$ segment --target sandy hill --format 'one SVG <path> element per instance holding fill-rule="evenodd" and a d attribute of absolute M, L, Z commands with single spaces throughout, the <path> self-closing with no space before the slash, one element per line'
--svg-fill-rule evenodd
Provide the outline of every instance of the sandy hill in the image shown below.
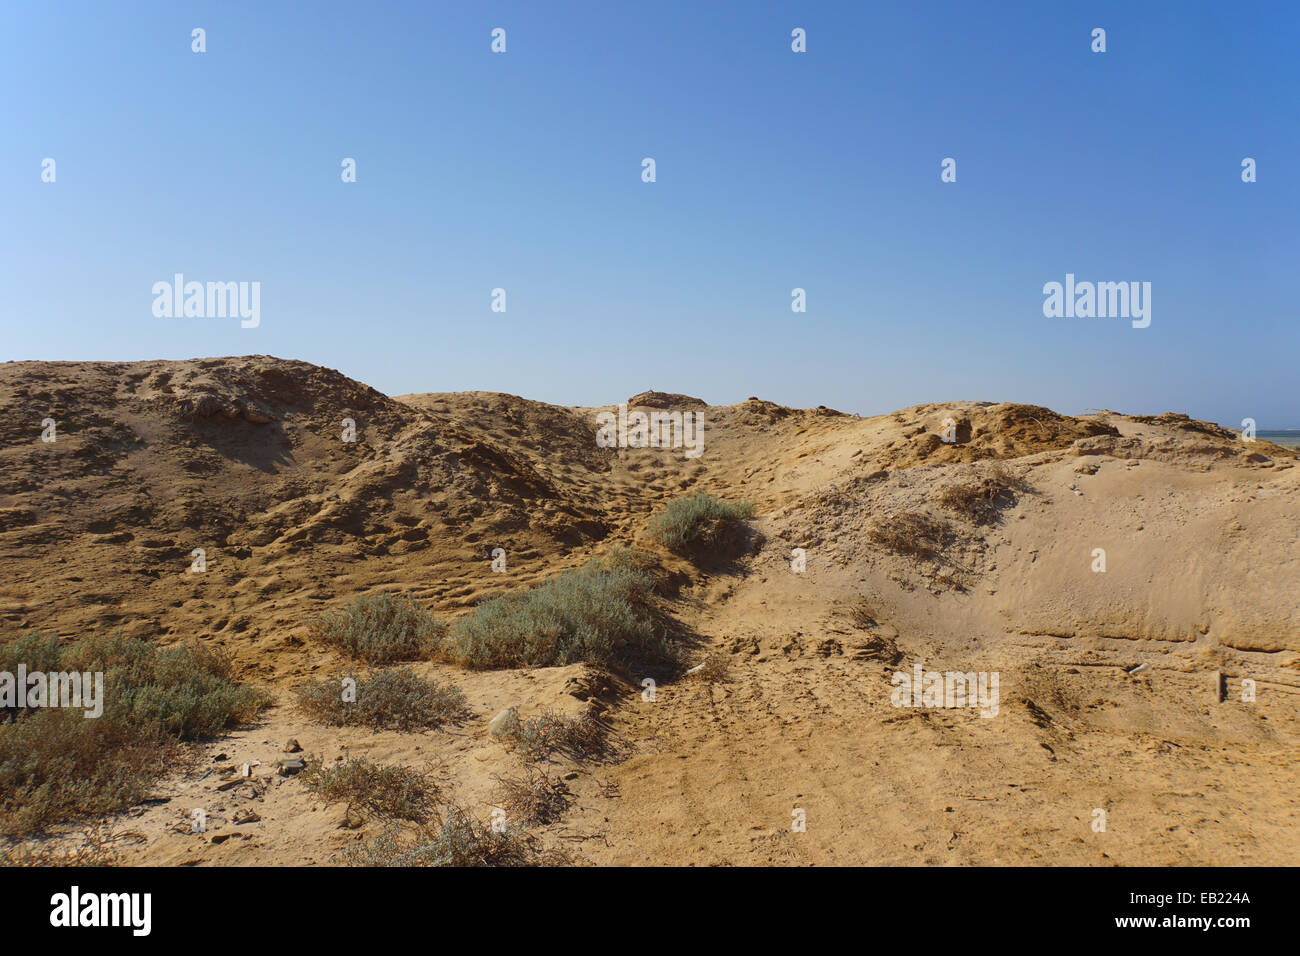
<path fill-rule="evenodd" d="M 0 367 L 0 562 L 0 616 L 6 636 L 39 627 L 68 637 L 106 627 L 168 643 L 193 636 L 230 650 L 245 677 L 266 683 L 282 699 L 262 723 L 210 744 L 211 754 L 271 765 L 288 735 L 319 754 L 367 753 L 384 762 L 438 761 L 469 804 L 485 809 L 505 757 L 484 726 L 501 707 L 580 709 L 599 687 L 604 718 L 624 741 L 622 761 L 573 771 L 570 810 L 543 834 L 595 863 L 1292 863 L 1299 848 L 1300 506 L 1295 452 L 1177 415 L 1065 417 L 1040 406 L 965 401 L 931 404 L 868 418 L 751 399 L 729 407 L 649 390 L 600 408 L 559 407 L 499 393 L 430 393 L 390 398 L 331 369 L 263 356 L 177 362 L 6 364 Z M 668 683 L 648 705 L 633 684 L 581 667 L 483 672 L 421 664 L 464 690 L 476 718 L 454 735 L 336 731 L 311 724 L 288 703 L 288 688 L 341 660 L 304 639 L 310 617 L 368 591 L 401 590 L 448 618 L 489 596 L 541 581 L 619 543 L 643 545 L 646 519 L 673 499 L 700 491 L 755 502 L 756 548 L 730 568 L 704 568 L 662 553 L 683 586 L 667 600 L 673 617 L 732 664 L 729 681 Z M 356 834 L 289 780 L 248 799 L 261 818 L 251 825 L 228 822 L 241 798 L 181 771 L 159 800 L 135 814 L 141 862 L 319 863 Z M 891 675 L 920 663 L 927 668 L 1000 671 L 1002 716 L 891 707 Z M 691 459 L 679 448 L 598 447 L 598 418 L 623 406 L 695 413 L 703 420 L 704 454 Z M 217 826 L 209 838 L 188 833 L 183 808 L 199 798 L 212 805 Z M 1110 813 L 1109 837 L 1089 828 L 1096 807 Z M 1240 701 L 1241 679 L 1257 681 L 1258 701 Z M 194 548 L 206 552 L 207 573 L 190 574 Z M 508 553 L 508 573 L 490 571 L 496 547 Z M 792 811 L 806 812 L 807 833 L 791 832 Z"/>

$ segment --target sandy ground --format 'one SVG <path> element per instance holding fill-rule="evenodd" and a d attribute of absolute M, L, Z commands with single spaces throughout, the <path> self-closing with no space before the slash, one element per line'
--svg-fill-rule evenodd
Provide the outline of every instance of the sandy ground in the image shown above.
<path fill-rule="evenodd" d="M 231 651 L 244 678 L 267 686 L 279 701 L 258 723 L 199 746 L 148 802 L 113 821 L 136 837 L 127 862 L 173 865 L 327 864 L 344 844 L 373 835 L 273 771 L 288 738 L 328 760 L 347 754 L 429 768 L 448 791 L 486 818 L 497 778 L 519 765 L 486 728 L 502 707 L 578 713 L 595 705 L 614 732 L 618 756 L 590 764 L 559 760 L 571 806 L 539 836 L 592 865 L 713 864 L 1293 864 L 1300 860 L 1300 560 L 1300 474 L 1294 452 L 1175 416 L 1142 419 L 1108 412 L 1077 419 L 1029 406 L 956 401 L 870 418 L 781 407 L 756 399 L 723 408 L 650 392 L 630 404 L 699 411 L 706 419 L 705 451 L 596 447 L 597 409 L 561 408 L 489 392 L 386 397 L 329 369 L 260 356 L 185 362 L 4 364 L 1 368 L 0 615 L 5 640 L 31 627 L 71 637 L 110 627 L 167 644 L 193 636 Z M 464 691 L 473 716 L 446 730 L 409 735 L 316 726 L 291 704 L 293 687 L 344 663 L 305 638 L 310 617 L 368 591 L 402 590 L 449 619 L 485 597 L 539 581 L 620 543 L 645 547 L 644 521 L 673 498 L 700 490 L 757 504 L 753 550 L 727 567 L 702 567 L 660 552 L 681 586 L 664 608 L 692 638 L 692 658 L 722 650 L 731 665 L 723 683 L 568 668 L 474 672 L 436 663 L 416 666 Z M 999 673 L 998 716 L 967 708 L 894 707 L 892 676 L 923 670 Z M 945 506 L 942 490 L 986 475 L 998 460 L 1021 488 L 983 517 Z M 896 553 L 877 536 L 919 514 L 943 530 L 943 546 L 929 558 Z M 205 549 L 208 572 L 189 574 L 192 549 Z M 507 551 L 507 573 L 490 570 L 495 547 Z M 43 419 L 57 421 L 57 441 L 40 441 Z M 207 832 L 190 830 L 194 807 L 206 811 Z M 642 678 L 658 681 L 653 701 L 643 698 Z M 346 418 L 356 423 L 356 442 L 342 441 Z M 958 441 L 940 440 L 950 418 Z"/>

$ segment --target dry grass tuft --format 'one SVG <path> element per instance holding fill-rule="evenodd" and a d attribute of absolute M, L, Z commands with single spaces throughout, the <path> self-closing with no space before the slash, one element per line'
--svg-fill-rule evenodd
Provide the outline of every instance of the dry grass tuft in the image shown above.
<path fill-rule="evenodd" d="M 959 514 L 978 524 L 994 522 L 1003 508 L 1014 505 L 1019 495 L 1029 490 L 1027 483 L 999 460 L 967 473 L 939 491 L 935 500 L 941 507 Z"/>
<path fill-rule="evenodd" d="M 848 615 L 851 622 L 860 629 L 869 629 L 875 627 L 880 621 L 880 613 L 873 602 L 864 597 L 859 597 L 848 609 Z"/>
<path fill-rule="evenodd" d="M 514 826 L 496 830 L 482 823 L 469 811 L 457 805 L 447 805 L 436 819 L 408 833 L 392 824 L 376 839 L 344 850 L 338 859 L 344 864 L 358 866 L 407 867 L 483 867 L 488 866 L 521 867 L 575 865 L 572 857 L 561 851 L 543 849 L 537 838 Z"/>
<path fill-rule="evenodd" d="M 496 801 L 499 807 L 505 811 L 507 820 L 528 825 L 544 825 L 559 819 L 568 805 L 569 796 L 564 784 L 537 765 L 525 765 L 523 775 L 507 778 L 497 777 Z"/>
<path fill-rule="evenodd" d="M 952 534 L 945 523 L 922 513 L 905 513 L 884 521 L 877 521 L 868 532 L 868 538 L 875 544 L 895 553 L 924 560 L 934 560 L 940 555 Z"/>
<path fill-rule="evenodd" d="M 464 696 L 457 688 L 421 678 L 409 668 L 377 671 L 368 678 L 358 678 L 350 672 L 335 679 L 309 682 L 296 690 L 298 706 L 316 720 L 335 726 L 360 725 L 379 730 L 411 731 L 438 727 L 464 719 L 469 713 Z M 355 681 L 355 700 L 345 699 L 345 680 Z"/>
<path fill-rule="evenodd" d="M 328 766 L 319 758 L 309 758 L 304 769 L 298 776 L 308 790 L 328 803 L 345 803 L 348 818 L 396 820 L 424 823 L 434 815 L 440 791 L 428 772 L 400 766 L 379 765 L 363 757 L 354 757 Z"/>
<path fill-rule="evenodd" d="M 690 676 L 697 680 L 711 684 L 728 682 L 731 678 L 731 657 L 726 651 L 716 650 L 709 654 L 698 668 L 690 670 Z"/>
<path fill-rule="evenodd" d="M 525 761 L 533 762 L 543 760 L 558 752 L 577 760 L 594 759 L 603 753 L 607 745 L 606 728 L 598 721 L 587 714 L 569 718 L 548 709 L 535 718 L 519 721 L 502 741 L 508 748 L 518 752 Z"/>

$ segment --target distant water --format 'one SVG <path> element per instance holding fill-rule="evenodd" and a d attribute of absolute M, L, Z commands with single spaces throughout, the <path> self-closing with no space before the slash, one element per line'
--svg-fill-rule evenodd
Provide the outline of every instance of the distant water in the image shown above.
<path fill-rule="evenodd" d="M 1282 430 L 1257 430 L 1256 435 L 1259 439 L 1267 440 L 1286 447 L 1300 447 L 1300 429 L 1286 429 Z"/>

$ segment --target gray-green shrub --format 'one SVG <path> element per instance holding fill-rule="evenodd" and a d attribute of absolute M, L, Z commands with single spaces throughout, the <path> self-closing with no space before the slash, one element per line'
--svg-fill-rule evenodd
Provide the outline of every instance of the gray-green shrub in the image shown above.
<path fill-rule="evenodd" d="M 754 505 L 747 501 L 728 502 L 702 492 L 693 496 L 671 501 L 664 511 L 652 517 L 647 527 L 648 536 L 674 552 L 692 555 L 701 555 L 709 552 L 726 557 L 736 550 L 743 538 L 743 521 L 754 515 Z"/>
<path fill-rule="evenodd" d="M 0 647 L 0 669 L 14 674 L 21 663 L 29 670 L 103 673 L 103 711 L 99 717 L 86 718 L 84 708 L 5 709 L 0 724 L 0 829 L 11 836 L 39 831 L 52 823 L 84 815 L 102 816 L 125 808 L 145 797 L 180 742 L 211 736 L 254 715 L 270 702 L 263 691 L 236 683 L 228 656 L 194 642 L 162 650 L 150 642 L 121 635 L 91 636 L 67 645 L 33 632 Z"/>
<path fill-rule="evenodd" d="M 310 634 L 315 640 L 336 648 L 353 658 L 374 664 L 407 660 L 426 659 L 434 655 L 447 627 L 408 596 L 385 593 L 358 596 L 343 611 L 322 613 L 310 626 Z"/>
<path fill-rule="evenodd" d="M 565 572 L 538 586 L 485 601 L 453 623 L 444 646 L 449 657 L 464 665 L 477 668 L 521 666 L 557 666 L 583 662 L 607 665 L 627 654 L 657 657 L 663 655 L 650 606 L 653 581 L 628 552 L 617 551 L 606 557 L 593 559 L 580 569 Z"/>

